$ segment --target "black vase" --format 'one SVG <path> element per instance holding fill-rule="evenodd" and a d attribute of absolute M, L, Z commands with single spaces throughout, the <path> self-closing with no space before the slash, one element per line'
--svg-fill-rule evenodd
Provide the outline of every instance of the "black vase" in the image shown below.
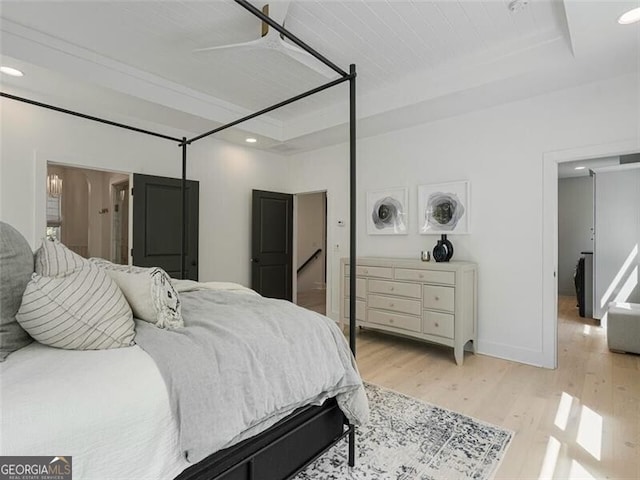
<path fill-rule="evenodd" d="M 447 238 L 446 234 L 443 234 L 440 239 L 437 243 L 433 250 L 433 257 L 436 262 L 448 262 L 453 257 L 454 249 L 452 244 Z"/>

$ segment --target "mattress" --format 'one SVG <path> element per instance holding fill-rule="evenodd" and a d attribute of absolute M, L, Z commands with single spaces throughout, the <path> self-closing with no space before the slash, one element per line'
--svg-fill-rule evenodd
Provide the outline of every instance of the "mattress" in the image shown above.
<path fill-rule="evenodd" d="M 9 356 L 5 362 L 0 363 L 0 455 L 73 456 L 73 479 L 117 480 L 128 479 L 172 479 L 190 465 L 181 454 L 178 444 L 178 426 L 171 413 L 167 391 L 163 380 L 153 360 L 139 347 L 94 351 L 74 351 L 51 348 L 34 342 Z"/>

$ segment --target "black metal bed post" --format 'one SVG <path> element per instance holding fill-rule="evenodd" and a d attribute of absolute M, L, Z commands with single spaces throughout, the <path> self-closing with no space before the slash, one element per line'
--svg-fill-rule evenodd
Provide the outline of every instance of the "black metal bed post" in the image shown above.
<path fill-rule="evenodd" d="M 349 96 L 349 108 L 350 112 L 349 117 L 349 124 L 350 130 L 349 134 L 350 156 L 350 259 L 349 263 L 350 277 L 350 297 L 349 338 L 350 348 L 355 358 L 356 352 L 356 251 L 356 68 L 355 64 L 350 64 Z M 352 468 L 355 464 L 355 429 L 352 425 L 349 435 L 349 446 L 348 463 Z"/>
<path fill-rule="evenodd" d="M 355 64 L 350 64 L 349 96 L 349 127 L 350 163 L 350 273 L 350 318 L 350 334 L 349 338 L 351 351 L 355 357 L 356 354 L 356 343 L 355 339 L 356 317 L 356 241 L 356 68 Z"/>
<path fill-rule="evenodd" d="M 187 203 L 186 180 L 187 158 L 187 138 L 183 136 L 181 145 L 182 149 L 182 167 L 181 190 L 182 216 L 181 229 L 181 277 L 184 281 L 185 277 L 186 249 L 187 225 Z"/>

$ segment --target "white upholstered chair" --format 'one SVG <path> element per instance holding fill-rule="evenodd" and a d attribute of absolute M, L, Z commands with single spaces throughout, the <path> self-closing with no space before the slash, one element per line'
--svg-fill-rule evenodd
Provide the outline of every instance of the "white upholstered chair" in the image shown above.
<path fill-rule="evenodd" d="M 611 351 L 626 352 L 640 354 L 640 304 L 610 302 L 608 307 L 607 334 L 608 346 Z"/>

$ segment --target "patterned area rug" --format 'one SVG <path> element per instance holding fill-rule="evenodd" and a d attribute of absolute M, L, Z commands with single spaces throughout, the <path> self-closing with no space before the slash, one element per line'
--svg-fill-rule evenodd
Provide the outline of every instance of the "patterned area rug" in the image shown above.
<path fill-rule="evenodd" d="M 370 424 L 357 429 L 356 465 L 353 469 L 347 466 L 347 442 L 343 440 L 294 479 L 299 480 L 340 480 L 345 479 L 364 480 L 424 480 L 491 479 L 504 456 L 513 435 L 510 431 L 482 422 L 455 412 L 443 409 L 383 388 L 365 384 L 371 410 Z"/>

